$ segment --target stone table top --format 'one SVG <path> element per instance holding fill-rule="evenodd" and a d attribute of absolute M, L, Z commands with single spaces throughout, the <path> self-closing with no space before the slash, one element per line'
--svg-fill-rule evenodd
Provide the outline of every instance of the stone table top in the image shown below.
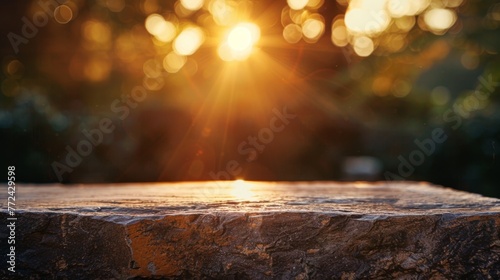
<path fill-rule="evenodd" d="M 39 211 L 76 213 L 101 216 L 112 215 L 144 215 L 148 216 L 183 213 L 230 212 L 317 212 L 343 214 L 383 215 L 423 215 L 451 213 L 455 214 L 500 213 L 500 200 L 437 186 L 422 182 L 379 182 L 375 183 L 359 182 L 346 183 L 332 182 L 257 182 L 237 180 L 233 181 L 186 182 L 178 183 L 147 183 L 75 185 L 18 185 L 16 190 L 17 204 L 17 211 L 35 212 Z M 0 203 L 2 211 L 6 211 L 6 192 L 1 192 Z"/>
<path fill-rule="evenodd" d="M 15 218 L 7 212 L 7 190 L 0 193 L 0 220 L 11 225 L 0 227 L 0 240 L 15 239 L 15 248 L 2 245 L 0 279 L 500 279 L 500 200 L 418 182 L 349 182 L 254 182 L 240 181 L 217 182 L 147 183 L 92 185 L 16 185 Z M 4 269 L 6 264 L 15 265 L 16 273 Z"/>

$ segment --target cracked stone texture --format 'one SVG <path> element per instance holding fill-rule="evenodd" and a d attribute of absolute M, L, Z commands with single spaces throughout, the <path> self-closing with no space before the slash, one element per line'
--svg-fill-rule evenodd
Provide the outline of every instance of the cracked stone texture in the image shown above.
<path fill-rule="evenodd" d="M 417 182 L 370 183 L 300 182 L 280 182 L 272 183 L 236 181 L 232 182 L 207 182 L 60 186 L 56 185 L 18 185 L 16 191 L 17 214 L 16 233 L 16 273 L 7 272 L 6 226 L 0 228 L 1 245 L 1 279 L 192 279 L 389 279 L 500 279 L 500 200 Z M 1 205 L 0 218 L 5 224 L 7 216 L 5 191 L 0 194 Z"/>

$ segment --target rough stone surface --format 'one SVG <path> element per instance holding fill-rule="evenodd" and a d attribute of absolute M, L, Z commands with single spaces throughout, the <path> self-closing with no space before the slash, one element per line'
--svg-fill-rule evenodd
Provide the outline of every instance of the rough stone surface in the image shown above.
<path fill-rule="evenodd" d="M 16 273 L 7 272 L 6 239 L 8 232 L 5 226 L 0 228 L 1 248 L 1 279 L 144 279 L 354 279 L 500 279 L 500 200 L 452 190 L 423 183 L 338 183 L 328 182 L 306 183 L 269 183 L 236 181 L 226 182 L 73 186 L 39 185 L 17 185 Z M 3 224 L 8 216 L 6 209 L 6 192 L 2 192 L 0 218 Z"/>

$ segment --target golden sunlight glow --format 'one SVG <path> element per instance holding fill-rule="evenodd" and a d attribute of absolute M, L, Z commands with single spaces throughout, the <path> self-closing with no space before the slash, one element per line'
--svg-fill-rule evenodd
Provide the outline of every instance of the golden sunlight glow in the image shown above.
<path fill-rule="evenodd" d="M 240 23 L 232 28 L 227 35 L 226 39 L 219 48 L 219 55 L 222 59 L 227 61 L 238 60 L 244 60 L 251 54 L 253 47 L 260 37 L 260 30 L 258 26 L 252 23 Z"/>
<path fill-rule="evenodd" d="M 363 36 L 354 39 L 354 50 L 358 56 L 364 57 L 369 56 L 374 50 L 374 45 L 373 41 L 369 37 Z"/>
<path fill-rule="evenodd" d="M 302 32 L 305 38 L 309 39 L 312 41 L 316 41 L 320 38 L 323 33 L 325 29 L 325 25 L 321 17 L 319 18 L 312 18 L 308 19 L 303 23 L 302 28 Z"/>
<path fill-rule="evenodd" d="M 212 15 L 214 21 L 219 25 L 228 25 L 234 22 L 237 18 L 236 11 L 235 2 L 231 1 L 219 0 L 212 0 L 209 5 L 209 10 Z"/>
<path fill-rule="evenodd" d="M 404 17 L 398 18 L 394 20 L 395 24 L 396 27 L 403 32 L 408 32 L 414 26 L 416 21 L 414 16 L 406 16 Z"/>
<path fill-rule="evenodd" d="M 377 46 L 384 50 L 392 53 L 402 51 L 408 44 L 403 33 L 410 32 L 417 22 L 421 30 L 427 30 L 435 34 L 439 35 L 443 34 L 454 25 L 457 20 L 457 16 L 454 10 L 448 8 L 455 8 L 461 5 L 465 1 L 461 0 L 409 0 L 336 0 L 340 4 L 348 7 L 343 19 L 341 15 L 333 19 L 331 31 L 331 40 L 334 45 L 341 47 L 350 44 L 358 55 L 363 56 L 367 56 L 371 54 Z"/>
<path fill-rule="evenodd" d="M 178 54 L 174 52 L 170 52 L 170 53 L 166 55 L 163 61 L 163 66 L 166 71 L 170 73 L 175 73 L 179 71 L 186 63 L 187 59 L 185 56 L 179 55 Z"/>
<path fill-rule="evenodd" d="M 404 16 L 413 16 L 419 14 L 427 8 L 430 4 L 430 0 L 421 0 L 417 1 L 407 0 L 387 0 L 387 8 L 392 17 L 397 18 Z"/>
<path fill-rule="evenodd" d="M 102 44 L 107 44 L 110 42 L 111 38 L 111 30 L 109 26 L 105 23 L 93 20 L 90 20 L 82 24 L 83 34 L 85 39 L 92 42 Z"/>
<path fill-rule="evenodd" d="M 354 34 L 372 36 L 382 32 L 386 30 L 390 23 L 391 19 L 386 10 L 386 0 L 352 0 L 349 5 L 349 8 L 345 15 L 345 23 L 347 28 Z"/>
<path fill-rule="evenodd" d="M 402 17 L 409 14 L 410 9 L 411 5 L 410 1 L 402 0 L 389 0 L 387 4 L 387 8 L 391 16 L 397 18 Z"/>
<path fill-rule="evenodd" d="M 288 15 L 291 20 L 295 23 L 297 24 L 301 24 L 308 18 L 309 12 L 305 10 L 297 10 L 289 9 L 288 11 Z"/>
<path fill-rule="evenodd" d="M 332 27 L 331 39 L 333 43 L 337 46 L 342 47 L 346 46 L 349 43 L 348 38 L 348 34 L 343 19 L 338 19 L 333 22 Z"/>
<path fill-rule="evenodd" d="M 173 46 L 174 51 L 179 55 L 183 55 L 185 56 L 194 54 L 202 44 L 204 40 L 204 34 L 200 27 L 187 27 L 180 33 L 174 41 Z"/>
<path fill-rule="evenodd" d="M 231 30 L 231 31 L 228 36 L 227 41 L 230 48 L 235 51 L 242 51 L 251 47 L 253 44 L 252 34 L 251 31 L 248 27 L 240 25 Z"/>
<path fill-rule="evenodd" d="M 252 190 L 252 184 L 244 181 L 245 180 L 239 179 L 234 181 L 231 185 L 232 185 L 232 188 L 231 195 L 237 199 L 242 200 L 248 200 L 252 199 L 255 195 L 255 194 Z"/>
<path fill-rule="evenodd" d="M 456 20 L 456 16 L 454 12 L 448 9 L 433 9 L 428 11 L 424 15 L 424 21 L 426 25 L 431 31 L 436 33 L 440 33 L 450 28 L 454 24 Z"/>
<path fill-rule="evenodd" d="M 176 28 L 174 24 L 169 21 L 166 21 L 161 15 L 157 14 L 152 14 L 146 18 L 145 25 L 146 29 L 150 34 L 155 36 L 159 40 L 163 42 L 168 42 L 172 41 L 175 37 L 176 33 Z"/>
<path fill-rule="evenodd" d="M 324 4 L 324 0 L 309 0 L 307 4 L 307 7 L 314 9 L 318 9 Z"/>
<path fill-rule="evenodd" d="M 146 77 L 151 78 L 157 78 L 162 74 L 159 70 L 161 67 L 160 63 L 156 60 L 154 59 L 150 59 L 146 61 L 145 61 L 143 65 L 143 71 Z"/>
<path fill-rule="evenodd" d="M 300 26 L 296 24 L 289 24 L 284 28 L 283 32 L 283 36 L 285 40 L 289 43 L 295 44 L 296 43 L 300 41 L 302 37 L 302 30 Z"/>
<path fill-rule="evenodd" d="M 185 8 L 189 10 L 194 11 L 198 10 L 203 6 L 204 2 L 204 0 L 180 0 L 181 5 Z"/>
<path fill-rule="evenodd" d="M 386 36 L 385 37 L 383 41 L 382 39 L 379 43 L 383 46 L 384 49 L 389 51 L 392 52 L 397 52 L 401 50 L 405 47 L 406 43 L 406 40 L 404 35 L 400 34 L 390 34 Z"/>
<path fill-rule="evenodd" d="M 157 14 L 152 14 L 147 17 L 145 22 L 145 26 L 147 30 L 150 34 L 155 35 L 160 33 L 162 28 L 161 26 L 164 21 L 164 19 L 161 15 Z"/>
<path fill-rule="evenodd" d="M 304 8 L 308 3 L 310 1 L 306 0 L 287 0 L 287 2 L 290 8 L 295 10 L 299 10 Z"/>

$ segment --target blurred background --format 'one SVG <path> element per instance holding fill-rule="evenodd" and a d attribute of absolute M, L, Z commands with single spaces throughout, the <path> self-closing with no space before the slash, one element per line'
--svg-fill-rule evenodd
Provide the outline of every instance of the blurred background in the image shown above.
<path fill-rule="evenodd" d="M 42 183 L 56 182 L 74 183 L 206 180 L 222 179 L 271 180 L 420 180 L 500 198 L 500 101 L 498 85 L 500 81 L 500 3 L 496 1 L 430 0 L 292 0 L 284 1 L 176 0 L 147 0 L 135 1 L 113 0 L 2 1 L 0 128 L 3 166 L 16 166 L 16 181 Z"/>

